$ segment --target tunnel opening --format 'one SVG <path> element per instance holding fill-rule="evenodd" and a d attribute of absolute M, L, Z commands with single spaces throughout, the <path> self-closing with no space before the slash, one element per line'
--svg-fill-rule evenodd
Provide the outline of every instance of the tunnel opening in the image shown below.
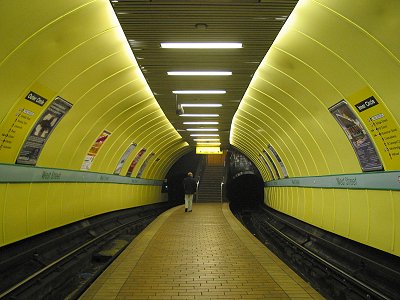
<path fill-rule="evenodd" d="M 264 193 L 264 184 L 261 177 L 255 174 L 246 174 L 237 177 L 227 182 L 227 187 L 226 189 L 228 200 L 229 198 L 231 210 L 235 211 L 239 210 L 240 211 L 253 210 L 263 203 Z"/>
<path fill-rule="evenodd" d="M 166 176 L 166 180 L 164 180 L 164 183 L 167 184 L 167 188 L 164 188 L 164 192 L 168 192 L 168 201 L 174 205 L 178 205 L 184 203 L 184 192 L 182 183 L 188 172 L 192 172 L 196 177 L 198 172 L 199 164 L 201 163 L 202 155 L 196 155 L 196 151 L 191 151 L 185 155 L 175 162 L 175 164 L 171 167 Z"/>
<path fill-rule="evenodd" d="M 230 203 L 231 211 L 242 224 L 258 239 L 293 270 L 323 295 L 329 299 L 397 299 L 400 274 L 400 264 L 398 258 L 382 251 L 337 235 L 297 219 L 268 207 L 264 201 L 264 183 L 258 170 L 246 156 L 235 149 L 230 151 L 229 162 L 228 181 L 226 187 L 226 193 Z"/>
<path fill-rule="evenodd" d="M 247 212 L 249 213 L 254 210 L 262 204 L 264 199 L 264 182 L 259 171 L 248 157 L 236 149 L 232 149 L 228 151 L 227 162 L 228 168 L 226 186 L 226 196 L 230 203 L 230 207 L 232 211 L 236 216 L 243 215 Z"/>

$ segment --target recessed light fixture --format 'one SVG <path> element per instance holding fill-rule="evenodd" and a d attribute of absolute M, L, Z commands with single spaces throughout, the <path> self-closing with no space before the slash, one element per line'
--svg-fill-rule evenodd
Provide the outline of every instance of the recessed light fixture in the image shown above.
<path fill-rule="evenodd" d="M 219 124 L 219 122 L 213 121 L 196 121 L 194 122 L 183 122 L 184 125 L 215 125 Z"/>
<path fill-rule="evenodd" d="M 224 94 L 227 92 L 224 90 L 176 90 L 172 92 L 175 94 Z"/>
<path fill-rule="evenodd" d="M 183 104 L 185 103 L 181 104 L 182 107 L 222 107 L 222 104 Z"/>
<path fill-rule="evenodd" d="M 219 114 L 182 114 L 179 116 L 184 117 L 219 117 Z"/>
<path fill-rule="evenodd" d="M 217 146 L 221 145 L 221 143 L 197 143 L 197 146 Z"/>
<path fill-rule="evenodd" d="M 205 139 L 201 138 L 199 139 L 193 139 L 193 141 L 202 142 L 208 142 L 208 141 L 212 142 L 216 142 L 218 141 L 219 143 L 220 139 L 218 138 Z"/>
<path fill-rule="evenodd" d="M 219 137 L 219 134 L 190 134 L 191 137 Z"/>
<path fill-rule="evenodd" d="M 167 74 L 173 76 L 228 76 L 232 75 L 232 72 L 230 71 L 168 71 Z"/>
<path fill-rule="evenodd" d="M 216 128 L 189 128 L 185 130 L 189 131 L 218 131 L 218 129 Z"/>
<path fill-rule="evenodd" d="M 217 42 L 219 43 L 213 42 L 187 42 L 185 43 L 161 43 L 161 48 L 185 49 L 224 49 L 243 48 L 242 43 L 232 42 Z"/>

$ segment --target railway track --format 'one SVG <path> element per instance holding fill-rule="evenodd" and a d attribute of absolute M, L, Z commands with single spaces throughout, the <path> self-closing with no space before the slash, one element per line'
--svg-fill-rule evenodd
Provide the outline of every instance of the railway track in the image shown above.
<path fill-rule="evenodd" d="M 31 242 L 32 248 L 23 250 L 16 257 L 11 254 L 19 249 L 7 249 L 1 253 L 9 257 L 0 260 L 0 272 L 1 276 L 0 285 L 0 299 L 77 299 L 96 278 L 129 244 L 144 228 L 162 212 L 166 210 L 168 206 L 161 206 L 146 210 L 141 210 L 136 213 L 114 214 L 111 218 L 106 218 L 86 224 L 74 228 L 65 234 L 60 234 L 56 241 L 45 238 L 46 242 L 42 243 Z M 24 249 L 29 245 L 28 241 L 26 245 L 15 245 L 16 248 Z M 49 248 L 58 243 L 59 247 L 55 250 Z"/>
<path fill-rule="evenodd" d="M 329 299 L 347 299 L 351 300 L 364 299 L 399 299 L 400 291 L 400 260 L 396 257 L 373 248 L 339 237 L 270 209 L 264 207 L 260 209 L 250 210 L 235 213 L 245 226 L 261 241 L 322 294 Z"/>

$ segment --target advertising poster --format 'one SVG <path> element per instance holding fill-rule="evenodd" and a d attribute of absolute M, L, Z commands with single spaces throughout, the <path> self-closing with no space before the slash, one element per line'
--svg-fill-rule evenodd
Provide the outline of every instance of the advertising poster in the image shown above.
<path fill-rule="evenodd" d="M 153 156 L 155 155 L 155 153 L 151 153 L 146 159 L 141 166 L 138 172 L 136 177 L 139 178 L 141 177 L 144 170 Z"/>
<path fill-rule="evenodd" d="M 136 156 L 129 167 L 129 168 L 127 172 L 126 176 L 129 177 L 132 175 L 133 170 L 137 164 L 140 159 L 146 151 L 145 147 L 144 149 L 143 147 L 137 154 Z"/>
<path fill-rule="evenodd" d="M 102 146 L 110 135 L 111 135 L 111 132 L 104 130 L 103 131 L 99 136 L 91 147 L 82 164 L 81 169 L 82 170 L 90 170 L 95 158 Z"/>
<path fill-rule="evenodd" d="M 275 164 L 270 156 L 265 149 L 264 151 L 263 149 L 263 155 L 264 153 L 265 157 L 267 157 L 271 165 L 273 166 L 276 176 L 277 179 L 280 179 L 280 176 Z M 273 175 L 272 177 L 274 179 L 275 179 Z"/>
<path fill-rule="evenodd" d="M 285 166 L 283 162 L 278 154 L 272 146 L 273 145 L 268 145 L 268 148 L 274 156 L 278 162 L 281 168 L 282 173 L 284 177 L 284 178 L 288 178 L 288 174 Z"/>
<path fill-rule="evenodd" d="M 136 145 L 135 143 L 132 143 L 127 149 L 124 153 L 119 161 L 113 174 L 118 175 L 120 174 L 121 170 L 122 169 L 125 162 L 134 149 L 135 149 Z"/>
<path fill-rule="evenodd" d="M 343 100 L 328 109 L 344 131 L 354 150 L 359 161 L 362 171 L 373 171 L 382 170 L 383 166 L 373 143 L 371 140 L 370 136 L 358 118 L 349 106 L 346 101 Z"/>
<path fill-rule="evenodd" d="M 272 180 L 274 180 L 275 179 L 271 169 L 265 157 L 261 154 L 259 156 L 261 161 L 264 162 L 264 163 L 266 166 L 269 172 L 271 179 Z"/>
<path fill-rule="evenodd" d="M 390 111 L 386 107 L 381 99 L 369 88 L 365 88 L 347 98 L 348 103 L 352 105 L 355 112 L 363 123 L 377 150 L 385 170 L 400 170 L 400 129 L 398 124 Z"/>
<path fill-rule="evenodd" d="M 18 101 L 15 106 L 5 117 L 2 121 L 0 127 L 0 160 L 5 163 L 14 163 L 20 151 L 21 147 L 25 141 L 26 137 L 35 123 L 36 120 L 44 110 L 45 106 L 49 104 L 49 101 L 38 93 L 48 94 L 49 93 L 46 89 L 35 87 L 35 92 L 31 91 L 23 98 Z"/>
<path fill-rule="evenodd" d="M 25 141 L 19 153 L 16 163 L 19 164 L 36 165 L 37 161 L 42 150 L 51 133 L 60 121 L 69 110 L 72 106 L 72 104 L 58 96 L 57 96 L 42 114 L 38 120 L 37 120 L 28 136 Z"/>

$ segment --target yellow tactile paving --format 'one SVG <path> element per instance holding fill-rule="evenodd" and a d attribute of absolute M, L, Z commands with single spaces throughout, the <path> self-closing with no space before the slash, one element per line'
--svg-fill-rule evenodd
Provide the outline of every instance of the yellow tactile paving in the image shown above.
<path fill-rule="evenodd" d="M 274 299 L 324 299 L 320 295 L 266 248 L 250 233 L 241 225 L 231 213 L 227 204 L 195 204 L 191 213 L 185 213 L 181 205 L 164 213 L 145 229 L 94 283 L 80 299 Z"/>

